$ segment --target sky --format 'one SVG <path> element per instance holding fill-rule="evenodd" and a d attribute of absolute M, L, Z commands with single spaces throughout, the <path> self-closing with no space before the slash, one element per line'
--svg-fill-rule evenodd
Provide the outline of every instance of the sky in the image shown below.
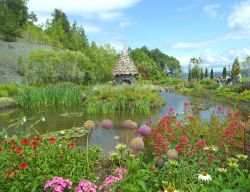
<path fill-rule="evenodd" d="M 137 48 L 145 45 L 150 49 L 158 48 L 168 55 L 176 57 L 181 63 L 185 71 L 189 63 L 190 58 L 195 57 L 201 57 L 202 61 L 201 66 L 211 68 L 218 72 L 225 66 L 228 68 L 232 64 L 235 57 L 239 57 L 242 61 L 247 55 L 250 55 L 250 0 L 29 0 L 28 5 L 29 11 L 33 11 L 37 14 L 39 23 L 43 23 L 47 18 L 51 19 L 51 14 L 54 8 L 58 8 L 65 12 L 71 22 L 75 21 L 79 24 L 83 26 L 90 42 L 95 41 L 98 45 L 111 44 L 119 52 L 125 47 Z"/>

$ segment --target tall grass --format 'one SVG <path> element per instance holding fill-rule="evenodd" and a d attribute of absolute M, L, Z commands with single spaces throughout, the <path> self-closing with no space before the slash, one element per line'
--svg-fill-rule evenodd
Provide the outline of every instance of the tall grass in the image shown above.
<path fill-rule="evenodd" d="M 156 90 L 156 87 L 152 85 L 145 85 L 138 84 L 134 85 L 122 85 L 116 86 L 108 85 L 96 86 L 92 89 L 88 98 L 86 102 L 87 108 L 88 113 L 114 113 L 120 111 L 129 111 L 132 113 L 141 113 L 148 114 L 151 108 L 160 107 L 164 102 L 164 101 Z"/>
<path fill-rule="evenodd" d="M 39 87 L 31 87 L 27 88 L 19 95 L 18 100 L 20 106 L 26 109 L 42 108 L 53 107 L 69 107 L 77 105 L 80 105 L 82 101 L 82 88 L 81 86 L 69 83 L 62 83 L 64 84 L 45 85 L 47 86 Z"/>

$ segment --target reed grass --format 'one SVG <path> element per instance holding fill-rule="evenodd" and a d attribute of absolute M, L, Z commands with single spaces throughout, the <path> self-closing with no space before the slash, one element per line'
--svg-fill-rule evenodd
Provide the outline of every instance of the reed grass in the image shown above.
<path fill-rule="evenodd" d="M 90 93 L 86 102 L 87 108 L 87 113 L 102 113 L 106 114 L 109 113 L 113 113 L 121 111 L 129 111 L 133 114 L 134 113 L 149 114 L 150 109 L 158 107 L 165 103 L 163 99 L 157 91 L 156 87 L 152 85 L 147 85 L 137 84 L 135 85 L 120 85 L 116 86 L 108 85 L 100 85 L 93 87 Z"/>
<path fill-rule="evenodd" d="M 79 105 L 82 103 L 82 88 L 81 86 L 69 83 L 59 83 L 61 84 L 56 84 L 52 85 L 52 84 L 40 87 L 28 87 L 21 93 L 20 94 L 18 98 L 18 102 L 20 106 L 26 109 L 43 108 L 43 109 L 49 107 L 69 107 Z"/>

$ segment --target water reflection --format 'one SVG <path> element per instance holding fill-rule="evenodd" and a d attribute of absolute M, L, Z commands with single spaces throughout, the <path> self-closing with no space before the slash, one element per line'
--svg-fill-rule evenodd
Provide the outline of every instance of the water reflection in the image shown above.
<path fill-rule="evenodd" d="M 166 100 L 167 104 L 157 110 L 153 110 L 149 115 L 134 114 L 132 115 L 128 112 L 105 115 L 100 114 L 90 115 L 86 113 L 83 107 L 65 109 L 41 111 L 34 111 L 27 113 L 19 109 L 2 111 L 0 113 L 0 130 L 16 123 L 16 128 L 11 128 L 7 131 L 10 135 L 19 134 L 25 131 L 35 122 L 45 116 L 46 122 L 40 122 L 36 125 L 36 129 L 39 133 L 43 134 L 49 131 L 55 131 L 67 129 L 74 127 L 79 127 L 83 126 L 83 122 L 87 120 L 93 120 L 97 125 L 96 127 L 89 136 L 89 145 L 99 145 L 103 150 L 104 154 L 107 154 L 110 150 L 114 150 L 117 142 L 122 143 L 129 144 L 131 139 L 135 136 L 135 130 L 122 129 L 122 124 L 124 120 L 130 119 L 134 121 L 139 125 L 146 122 L 149 118 L 157 122 L 162 116 L 167 114 L 170 107 L 173 107 L 175 111 L 180 114 L 184 111 L 184 102 L 190 102 L 194 106 L 202 109 L 195 112 L 204 120 L 209 120 L 211 115 L 215 112 L 218 105 L 222 105 L 225 114 L 229 105 L 222 104 L 205 99 L 198 99 L 184 96 L 174 93 L 161 93 L 162 97 Z M 104 129 L 100 126 L 100 122 L 104 119 L 111 119 L 113 122 L 113 129 Z M 73 140 L 80 144 L 85 145 L 86 141 L 86 137 L 79 139 L 75 139 Z M 18 124 L 23 117 L 26 116 L 28 120 L 24 125 Z M 75 115 L 69 117 L 61 115 L 67 113 L 74 113 Z M 118 141 L 113 138 L 117 136 L 121 137 Z"/>

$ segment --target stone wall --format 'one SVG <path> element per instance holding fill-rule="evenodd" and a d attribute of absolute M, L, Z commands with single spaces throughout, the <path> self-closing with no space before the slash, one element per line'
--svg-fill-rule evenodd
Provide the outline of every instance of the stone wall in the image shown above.
<path fill-rule="evenodd" d="M 136 76 L 134 75 L 116 75 L 115 78 L 115 83 L 118 84 L 126 83 L 128 84 L 132 84 L 136 82 Z"/>

